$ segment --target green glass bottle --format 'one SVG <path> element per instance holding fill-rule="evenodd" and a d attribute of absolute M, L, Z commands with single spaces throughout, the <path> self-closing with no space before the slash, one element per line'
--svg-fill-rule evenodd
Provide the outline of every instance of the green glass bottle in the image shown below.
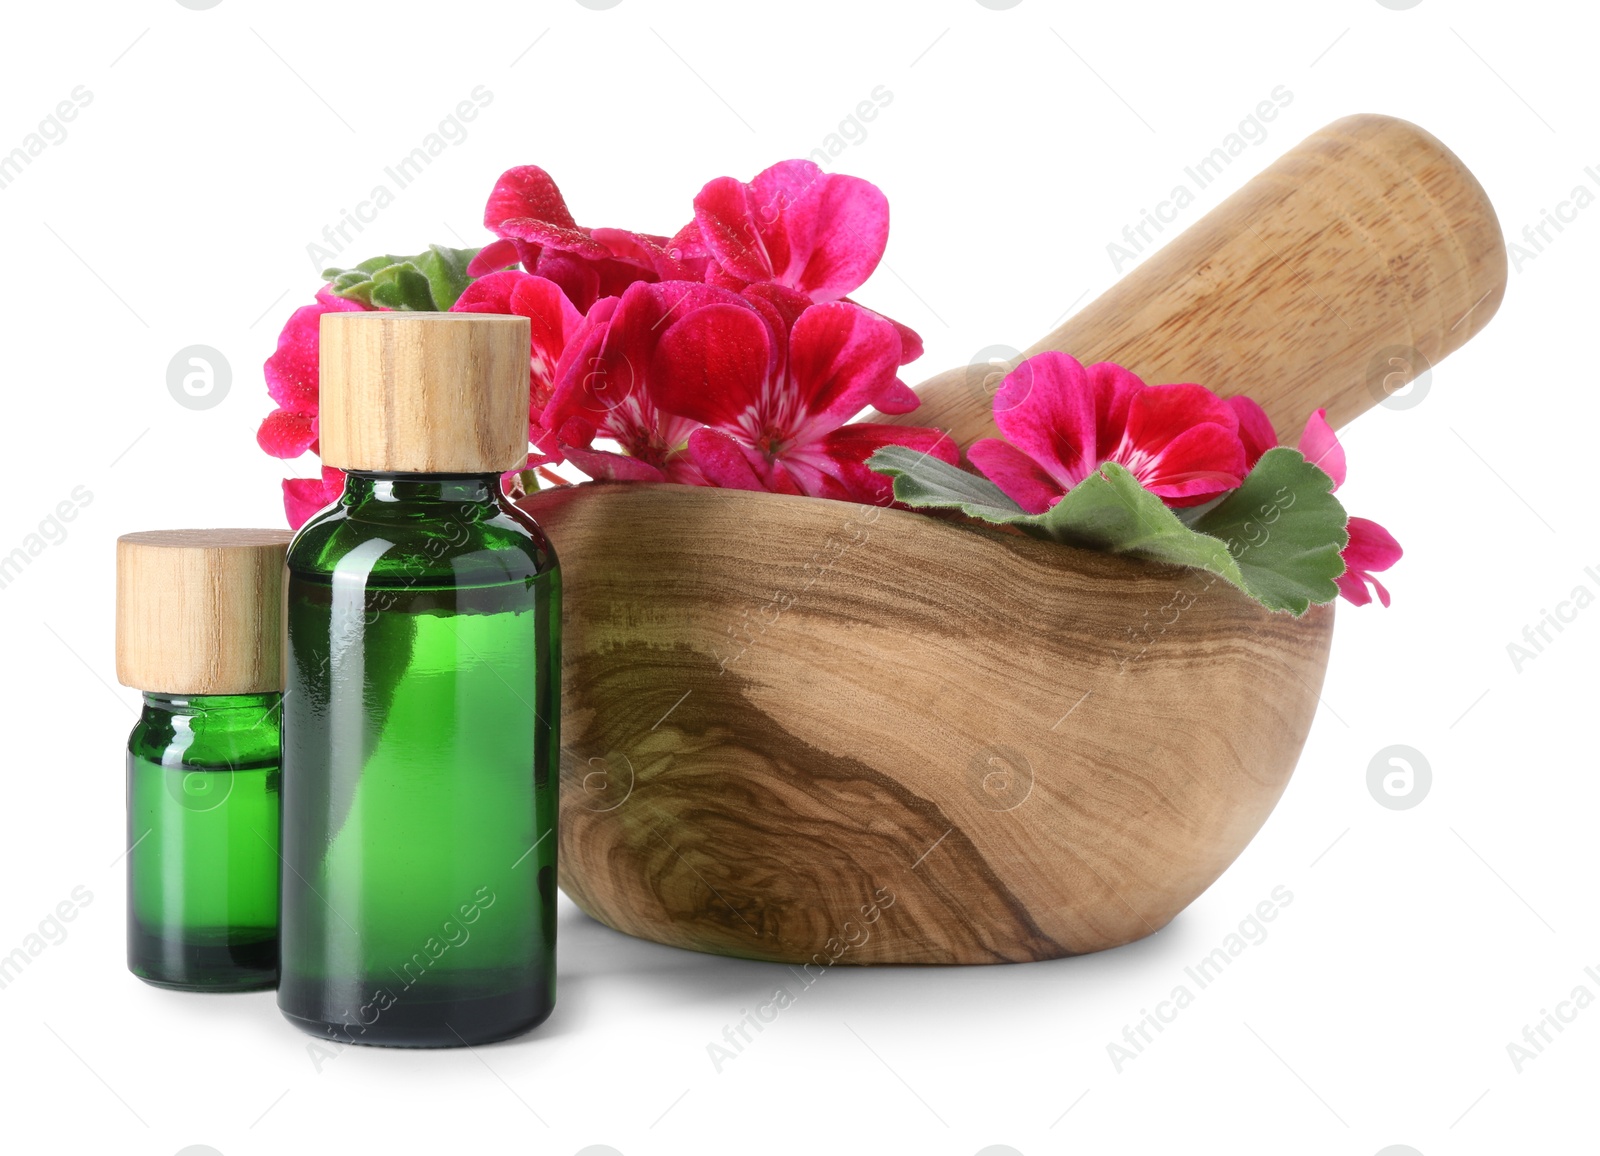
<path fill-rule="evenodd" d="M 282 969 L 279 1008 L 298 1026 L 340 1042 L 424 1047 L 475 1044 L 515 1035 L 540 1023 L 553 1009 L 560 599 L 557 560 L 537 524 L 503 497 L 500 474 L 526 460 L 529 337 L 523 317 L 398 313 L 328 314 L 322 324 L 322 452 L 325 461 L 348 471 L 343 496 L 301 528 L 288 553 L 283 763 Z"/>
<path fill-rule="evenodd" d="M 130 971 L 152 985 L 194 991 L 245 991 L 275 986 L 278 957 L 279 724 L 282 678 L 280 655 L 281 581 L 287 532 L 194 530 L 125 534 L 118 543 L 118 673 L 123 683 L 145 689 L 143 709 L 127 744 L 127 952 Z"/>
<path fill-rule="evenodd" d="M 159 986 L 202 991 L 248 990 L 274 987 L 277 978 L 279 693 L 272 694 L 183 696 L 145 694 L 143 712 L 128 742 L 128 964 L 134 975 Z"/>

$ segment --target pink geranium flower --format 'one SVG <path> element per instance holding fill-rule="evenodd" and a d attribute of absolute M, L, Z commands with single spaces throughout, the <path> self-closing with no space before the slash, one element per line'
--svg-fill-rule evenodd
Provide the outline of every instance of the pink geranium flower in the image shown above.
<path fill-rule="evenodd" d="M 553 179 L 541 167 L 529 165 L 509 169 L 498 179 L 485 208 L 484 225 L 500 239 L 485 247 L 468 266 L 468 276 L 478 277 L 520 262 L 524 270 L 556 282 L 579 311 L 586 314 L 597 299 L 619 295 L 636 281 L 654 282 L 665 279 L 700 279 L 705 263 L 690 256 L 680 261 L 669 238 L 618 229 L 578 227 Z"/>
<path fill-rule="evenodd" d="M 1347 569 L 1336 581 L 1343 597 L 1355 605 L 1365 605 L 1373 601 L 1369 585 L 1383 606 L 1388 607 L 1391 601 L 1389 591 L 1372 575 L 1392 567 L 1403 555 L 1403 550 L 1395 538 L 1379 524 L 1368 519 L 1352 516 L 1347 523 L 1349 542 L 1342 554 Z M 1298 446 L 1301 453 L 1333 479 L 1335 491 L 1344 483 L 1347 471 L 1346 456 L 1322 409 L 1318 409 L 1309 417 Z"/>
<path fill-rule="evenodd" d="M 863 179 L 825 172 L 807 160 L 788 160 L 769 167 L 747 184 L 727 176 L 710 181 L 695 198 L 695 221 L 701 240 L 715 263 L 707 278 L 737 287 L 750 283 L 773 282 L 796 290 L 819 302 L 839 300 L 861 285 L 874 270 L 885 252 L 889 226 L 888 202 L 880 190 Z"/>
<path fill-rule="evenodd" d="M 886 504 L 892 499 L 891 482 L 866 467 L 865 458 L 886 444 L 908 445 L 954 464 L 958 458 L 953 443 L 942 431 L 865 422 L 846 424 L 867 406 L 886 413 L 910 412 L 918 400 L 896 377 L 901 345 L 894 325 L 869 311 L 842 301 L 813 305 L 797 292 L 769 285 L 740 304 L 712 303 L 688 313 L 661 337 L 652 378 L 653 393 L 661 409 L 699 422 L 687 439 L 688 454 L 710 483 L 724 487 Z"/>
<path fill-rule="evenodd" d="M 562 460 L 553 433 L 542 424 L 543 411 L 549 403 L 554 387 L 557 367 L 567 344 L 581 327 L 584 319 L 555 281 L 520 271 L 510 270 L 488 274 L 469 284 L 453 306 L 451 311 L 519 315 L 530 319 L 530 376 L 529 437 L 536 450 L 527 463 L 531 467 Z"/>
<path fill-rule="evenodd" d="M 1235 410 L 1206 388 L 1192 384 L 1147 386 L 1130 371 L 1107 362 L 1085 367 L 1065 353 L 1047 352 L 1028 359 L 1007 375 L 994 399 L 995 422 L 1006 439 L 981 439 L 968 449 L 970 461 L 1029 513 L 1042 513 L 1107 461 L 1122 465 L 1169 506 L 1198 505 L 1240 485 L 1248 469 Z"/>
<path fill-rule="evenodd" d="M 1382 605 L 1388 607 L 1391 602 L 1390 593 L 1373 575 L 1392 567 L 1404 554 L 1396 539 L 1380 525 L 1365 518 L 1351 516 L 1347 524 L 1350 541 L 1341 555 L 1347 567 L 1345 573 L 1335 580 L 1343 597 L 1355 605 L 1366 605 L 1373 599 L 1368 587 L 1375 591 Z"/>
<path fill-rule="evenodd" d="M 889 214 L 883 193 L 863 179 L 825 173 L 809 161 L 787 161 L 767 169 L 749 183 L 721 177 L 702 188 L 692 220 L 672 236 L 578 225 L 553 179 L 536 165 L 504 171 L 488 198 L 483 220 L 496 239 L 476 254 L 454 310 L 522 315 L 530 318 L 529 435 L 533 451 L 507 485 L 525 485 L 549 463 L 568 459 L 593 477 L 707 484 L 883 502 L 892 500 L 889 482 L 864 465 L 872 451 L 886 444 L 906 444 L 955 462 L 953 443 L 938 431 L 848 421 L 859 411 L 904 413 L 916 404 L 895 370 L 923 350 L 916 332 L 847 299 L 880 262 L 886 244 Z M 318 448 L 318 321 L 323 312 L 370 308 L 324 289 L 287 324 L 265 373 L 276 408 L 259 427 L 258 440 L 267 452 L 287 459 Z M 321 476 L 284 482 L 285 510 L 296 527 L 338 495 L 344 476 L 328 467 Z"/>
<path fill-rule="evenodd" d="M 658 378 L 665 366 L 658 354 L 664 339 L 684 317 L 707 309 L 736 310 L 755 316 L 753 306 L 732 292 L 690 281 L 631 284 L 619 298 L 604 298 L 593 307 L 580 330 L 570 342 L 560 364 L 551 399 L 543 414 L 543 426 L 558 437 L 565 456 L 592 477 L 619 480 L 649 480 L 704 484 L 705 478 L 687 452 L 687 440 L 697 424 L 686 416 L 665 410 L 658 401 Z M 591 446 L 596 437 L 616 440 L 625 452 L 618 453 Z"/>
<path fill-rule="evenodd" d="M 734 289 L 771 284 L 796 291 L 815 303 L 843 300 L 870 277 L 886 250 L 890 215 L 886 197 L 874 184 L 853 176 L 826 173 L 810 160 L 787 160 L 766 169 L 747 184 L 726 176 L 707 183 L 695 199 L 695 219 L 669 243 L 679 252 L 709 258 L 704 275 L 706 282 Z M 905 325 L 888 318 L 901 336 L 900 364 L 907 364 L 922 354 L 921 336 Z"/>
<path fill-rule="evenodd" d="M 263 365 L 269 396 L 279 406 L 264 419 L 257 433 L 258 445 L 271 456 L 286 459 L 298 457 L 316 445 L 319 391 L 318 351 L 320 316 L 330 311 L 364 311 L 365 307 L 359 302 L 336 296 L 326 284 L 316 295 L 315 303 L 297 308 L 281 331 L 276 349 Z"/>

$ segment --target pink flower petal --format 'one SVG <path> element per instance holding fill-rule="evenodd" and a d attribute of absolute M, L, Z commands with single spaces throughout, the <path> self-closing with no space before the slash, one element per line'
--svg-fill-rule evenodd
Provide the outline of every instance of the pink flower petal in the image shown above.
<path fill-rule="evenodd" d="M 801 315 L 815 303 L 810 296 L 798 290 L 773 282 L 761 282 L 745 285 L 739 292 L 741 296 L 764 309 L 785 334 L 790 330 Z"/>
<path fill-rule="evenodd" d="M 743 304 L 708 304 L 688 312 L 662 335 L 649 373 L 653 396 L 661 408 L 710 426 L 734 426 L 759 407 L 769 365 L 770 349 L 769 330 L 756 311 Z"/>
<path fill-rule="evenodd" d="M 532 165 L 513 168 L 502 174 L 491 193 L 485 208 L 484 225 L 499 237 L 552 246 L 590 258 L 608 257 L 608 250 L 576 225 L 555 182 L 543 169 Z"/>
<path fill-rule="evenodd" d="M 571 417 L 562 424 L 557 435 L 562 446 L 572 448 L 589 448 L 599 432 L 592 424 L 582 417 Z"/>
<path fill-rule="evenodd" d="M 694 280 L 696 272 L 693 261 L 683 261 L 671 254 L 672 239 L 620 229 L 596 228 L 590 231 L 593 239 L 602 243 L 616 260 L 632 265 L 649 274 L 649 280 Z"/>
<path fill-rule="evenodd" d="M 705 476 L 699 465 L 695 462 L 686 447 L 670 455 L 662 468 L 667 481 L 678 484 L 708 486 L 712 484 Z"/>
<path fill-rule="evenodd" d="M 499 270 L 480 277 L 468 284 L 452 307 L 450 311 L 503 314 L 511 314 L 513 310 L 511 305 L 512 295 L 519 284 L 531 274 L 518 270 Z"/>
<path fill-rule="evenodd" d="M 1173 507 L 1200 504 L 1241 484 L 1245 473 L 1245 452 L 1236 432 L 1220 425 L 1205 423 L 1184 430 L 1143 463 L 1129 466 L 1143 485 Z"/>
<path fill-rule="evenodd" d="M 595 263 L 555 250 L 540 252 L 531 266 L 533 272 L 559 285 L 567 297 L 581 313 L 588 314 L 596 302 L 606 296 L 600 270 Z M 615 293 L 619 294 L 624 290 L 618 289 Z"/>
<path fill-rule="evenodd" d="M 538 217 L 510 217 L 502 220 L 496 230 L 502 237 L 555 248 L 591 259 L 605 258 L 608 254 L 605 246 L 595 241 L 583 230 L 562 228 Z"/>
<path fill-rule="evenodd" d="M 1339 590 L 1340 596 L 1354 605 L 1361 606 L 1369 604 L 1372 600 L 1365 577 L 1352 571 L 1348 570 L 1335 579 L 1335 583 Z M 1384 591 L 1383 605 L 1388 606 L 1387 592 Z"/>
<path fill-rule="evenodd" d="M 1355 570 L 1378 572 L 1388 569 L 1403 557 L 1403 551 L 1399 543 L 1384 527 L 1368 519 L 1351 516 L 1347 524 L 1349 543 L 1342 554 L 1348 566 Z"/>
<path fill-rule="evenodd" d="M 513 289 L 509 304 L 511 312 L 530 319 L 530 367 L 534 404 L 541 406 L 548 400 L 556 369 L 566 344 L 583 324 L 583 318 L 557 284 L 543 277 L 526 275 Z"/>
<path fill-rule="evenodd" d="M 657 404 L 658 383 L 651 379 L 657 346 L 676 322 L 709 305 L 739 307 L 757 328 L 765 328 L 747 304 L 734 294 L 692 282 L 636 283 L 616 299 L 603 299 L 595 304 L 581 328 L 568 342 L 556 371 L 554 388 L 541 420 L 547 428 L 564 430 L 568 422 L 579 417 L 603 435 L 617 439 L 628 453 L 669 471 L 696 422 Z M 685 393 L 694 395 L 693 383 L 685 382 Z"/>
<path fill-rule="evenodd" d="M 576 230 L 576 225 L 556 184 L 546 171 L 536 165 L 512 167 L 498 178 L 486 204 L 483 222 L 486 228 L 496 232 L 501 222 L 509 218 L 537 217 L 548 221 L 557 228 Z"/>
<path fill-rule="evenodd" d="M 1096 362 L 1084 368 L 1085 375 L 1093 391 L 1096 416 L 1096 440 L 1091 449 L 1095 463 L 1111 457 L 1122 444 L 1127 431 L 1129 412 L 1134 398 L 1142 394 L 1147 388 L 1143 381 L 1126 368 L 1111 362 Z"/>
<path fill-rule="evenodd" d="M 1238 395 L 1226 399 L 1238 422 L 1240 440 L 1245 447 L 1246 459 L 1246 470 L 1252 469 L 1263 455 L 1278 444 L 1277 433 L 1262 407 L 1248 397 Z"/>
<path fill-rule="evenodd" d="M 786 160 L 777 163 L 759 173 L 745 186 L 757 229 L 761 231 L 772 261 L 773 279 L 794 288 L 802 288 L 792 276 L 803 268 L 816 237 L 819 183 L 825 178 L 822 170 L 812 162 L 804 160 Z"/>
<path fill-rule="evenodd" d="M 1030 514 L 1043 513 L 1064 495 L 1066 489 L 1027 453 L 1000 439 L 987 438 L 976 441 L 967 451 L 969 460 L 991 481 Z"/>
<path fill-rule="evenodd" d="M 299 457 L 314 445 L 317 439 L 317 418 L 315 414 L 299 413 L 279 408 L 266 416 L 257 432 L 258 445 L 271 456 L 282 459 L 291 459 Z"/>
<path fill-rule="evenodd" d="M 1305 458 L 1328 474 L 1333 479 L 1335 491 L 1345 482 L 1347 468 L 1345 453 L 1334 432 L 1325 417 L 1325 410 L 1319 408 L 1310 415 L 1299 443 L 1299 450 Z"/>
<path fill-rule="evenodd" d="M 583 319 L 558 285 L 548 279 L 516 270 L 503 270 L 486 275 L 471 283 L 452 307 L 452 311 L 509 314 L 527 317 L 530 322 L 530 425 L 537 425 L 549 401 L 558 364 L 567 343 L 582 326 Z M 540 451 L 547 460 L 559 460 L 552 445 L 540 444 Z M 542 439 L 536 433 L 531 440 L 540 443 Z"/>
<path fill-rule="evenodd" d="M 1234 409 L 1204 387 L 1190 383 L 1146 387 L 1130 401 L 1124 444 L 1112 458 L 1125 464 L 1146 487 L 1172 505 L 1195 505 L 1241 484 L 1246 470 L 1246 453 L 1239 435 Z"/>
<path fill-rule="evenodd" d="M 480 278 L 487 274 L 504 269 L 517 263 L 520 259 L 517 247 L 513 241 L 501 239 L 484 246 L 469 262 L 466 272 L 468 277 Z"/>
<path fill-rule="evenodd" d="M 738 292 L 753 284 L 772 284 L 772 282 L 753 282 L 730 273 L 713 258 L 706 258 L 704 277 L 704 283 Z"/>
<path fill-rule="evenodd" d="M 673 259 L 686 263 L 705 260 L 710 255 L 703 242 L 697 221 L 691 220 L 669 239 L 667 247 L 668 253 Z"/>
<path fill-rule="evenodd" d="M 535 272 L 537 266 L 545 254 L 544 248 L 540 245 L 512 238 L 506 240 L 502 243 L 510 245 L 517 261 L 522 267 L 524 271 Z M 551 254 L 564 257 L 569 255 L 552 248 Z"/>
<path fill-rule="evenodd" d="M 1026 469 L 1016 457 L 989 445 L 977 452 L 974 462 L 988 463 L 1017 491 L 1016 500 L 1038 512 L 1046 498 L 1045 477 L 1059 493 L 1071 489 L 1108 461 L 1121 465 L 1169 505 L 1195 505 L 1240 484 L 1245 470 L 1245 454 L 1234 409 L 1203 387 L 1191 384 L 1148 386 L 1125 368 L 1104 361 L 1085 368 L 1067 354 L 1050 351 L 1026 359 L 1007 375 L 993 399 L 995 420 L 1006 441 L 1034 464 Z"/>
<path fill-rule="evenodd" d="M 900 364 L 904 365 L 916 360 L 921 357 L 924 351 L 923 342 L 919 334 L 908 326 L 892 318 L 887 318 L 894 326 L 901 339 L 901 347 Z"/>
<path fill-rule="evenodd" d="M 775 382 L 786 374 L 789 361 L 790 336 L 799 317 L 813 305 L 811 299 L 804 294 L 772 282 L 746 285 L 739 293 L 740 297 L 756 309 L 767 322 L 771 338 L 771 376 Z"/>
<path fill-rule="evenodd" d="M 613 414 L 631 403 L 635 411 L 649 400 L 644 394 L 643 376 L 653 353 L 661 313 L 648 285 L 638 283 L 617 299 L 599 301 L 569 343 L 559 364 L 552 396 L 544 412 L 543 423 L 558 430 L 572 417 L 582 416 L 598 429 L 605 429 Z"/>
<path fill-rule="evenodd" d="M 919 334 L 908 326 L 886 315 L 869 310 L 892 324 L 901 337 L 901 347 L 900 364 L 905 365 L 919 358 L 924 351 L 923 343 Z M 868 308 L 849 297 L 842 297 L 842 301 L 863 308 Z"/>
<path fill-rule="evenodd" d="M 336 296 L 327 285 L 317 292 L 315 303 L 296 309 L 280 333 L 276 349 L 265 361 L 263 368 L 269 396 L 282 407 L 302 413 L 316 413 L 318 397 L 318 359 L 320 318 L 323 313 L 338 311 L 366 311 L 359 302 Z"/>
<path fill-rule="evenodd" d="M 803 267 L 796 272 L 793 284 L 822 301 L 840 299 L 863 284 L 877 267 L 886 249 L 889 229 L 889 208 L 886 196 L 871 182 L 840 174 L 823 174 L 806 193 L 816 190 L 816 217 L 804 239 L 810 244 Z M 803 235 L 795 236 L 791 244 L 799 241 Z"/>
<path fill-rule="evenodd" d="M 565 447 L 565 457 L 591 478 L 598 480 L 659 482 L 667 480 L 661 469 L 634 457 L 607 451 Z"/>
<path fill-rule="evenodd" d="M 565 455 L 562 445 L 554 432 L 544 427 L 540 420 L 543 414 L 530 411 L 529 440 L 532 446 L 528 461 L 530 467 L 549 464 L 559 464 L 565 460 Z"/>
<path fill-rule="evenodd" d="M 703 474 L 708 484 L 722 488 L 761 492 L 770 492 L 771 488 L 766 480 L 756 472 L 750 456 L 741 444 L 720 431 L 702 427 L 693 431 L 688 440 L 688 452 Z"/>
<path fill-rule="evenodd" d="M 1347 569 L 1336 581 L 1342 596 L 1355 605 L 1366 605 L 1371 601 L 1368 586 L 1375 590 L 1382 606 L 1390 606 L 1390 595 L 1386 588 L 1373 576 L 1373 572 L 1386 570 L 1402 557 L 1403 552 L 1398 542 L 1381 526 L 1367 519 L 1352 516 L 1347 523 L 1349 542 L 1342 554 Z"/>
<path fill-rule="evenodd" d="M 730 177 L 721 177 L 708 182 L 694 199 L 695 221 L 703 244 L 721 269 L 746 282 L 774 280 L 775 269 L 751 206 L 748 186 Z"/>
<path fill-rule="evenodd" d="M 861 499 L 850 491 L 840 478 L 842 467 L 828 457 L 825 438 L 823 441 L 787 454 L 769 466 L 774 492 L 790 492 L 837 501 L 857 501 Z"/>
<path fill-rule="evenodd" d="M 695 198 L 695 220 L 701 240 L 716 266 L 706 272 L 708 280 L 727 278 L 748 283 L 774 281 L 804 292 L 818 302 L 838 300 L 862 284 L 882 258 L 888 235 L 888 201 L 876 187 L 858 178 L 824 173 L 811 161 L 789 160 L 763 171 L 747 185 L 726 176 L 709 182 Z"/>
<path fill-rule="evenodd" d="M 959 464 L 959 453 L 953 440 L 944 431 L 925 427 L 895 426 L 880 423 L 858 422 L 840 427 L 824 436 L 820 448 L 833 467 L 828 471 L 838 484 L 843 499 L 884 506 L 893 504 L 892 480 L 867 467 L 866 459 L 886 445 L 902 445 L 952 465 Z"/>
<path fill-rule="evenodd" d="M 883 414 L 902 414 L 912 412 L 920 405 L 920 398 L 915 390 L 897 378 L 891 387 L 886 387 L 873 403 L 874 407 Z"/>
<path fill-rule="evenodd" d="M 789 363 L 792 391 L 787 398 L 796 412 L 773 414 L 775 428 L 799 442 L 813 441 L 843 424 L 856 414 L 882 400 L 890 413 L 903 406 L 905 386 L 896 377 L 900 353 L 900 338 L 892 325 L 874 313 L 842 302 L 811 306 L 796 321 L 790 335 Z"/>
<path fill-rule="evenodd" d="M 1100 457 L 1096 451 L 1099 435 L 1094 388 L 1082 365 L 1069 355 L 1052 351 L 1030 357 L 1007 375 L 993 398 L 994 420 L 1008 443 L 1033 460 L 1056 484 L 1062 493 L 1092 472 Z"/>
<path fill-rule="evenodd" d="M 1133 397 L 1128 410 L 1126 442 L 1146 453 L 1159 454 L 1167 445 L 1181 434 L 1203 424 L 1218 426 L 1238 443 L 1237 420 L 1233 409 L 1208 389 L 1195 384 L 1150 385 Z M 1243 453 L 1241 444 L 1239 457 L 1242 462 Z"/>
<path fill-rule="evenodd" d="M 287 479 L 282 482 L 282 492 L 286 516 L 291 529 L 297 530 L 314 515 L 340 498 L 343 489 L 344 475 L 340 470 L 323 466 L 320 477 L 311 479 Z"/>

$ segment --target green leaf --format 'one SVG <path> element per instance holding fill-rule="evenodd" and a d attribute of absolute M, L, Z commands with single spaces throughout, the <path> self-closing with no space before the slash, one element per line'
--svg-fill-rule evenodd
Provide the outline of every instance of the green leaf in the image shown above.
<path fill-rule="evenodd" d="M 329 283 L 333 293 L 337 296 L 358 301 L 364 305 L 372 307 L 371 297 L 374 286 L 370 272 L 359 269 L 343 269 L 331 268 L 324 271 L 322 275 Z"/>
<path fill-rule="evenodd" d="M 428 251 L 412 259 L 412 264 L 427 277 L 436 310 L 448 311 L 455 303 L 472 279 L 466 273 L 467 266 L 480 250 L 476 249 L 455 249 L 431 244 Z"/>
<path fill-rule="evenodd" d="M 1346 569 L 1340 554 L 1348 543 L 1346 511 L 1332 493 L 1333 479 L 1295 450 L 1279 447 L 1265 454 L 1241 485 L 1195 523 L 1194 530 L 1226 542 L 1242 573 L 1244 590 L 1270 607 L 1302 614 L 1309 604 L 1328 602 L 1338 596 L 1335 580 Z"/>
<path fill-rule="evenodd" d="M 349 269 L 329 268 L 321 273 L 336 295 L 358 301 L 367 306 L 416 311 L 449 311 L 471 280 L 465 270 L 479 249 L 460 249 L 431 245 L 427 251 L 414 256 L 381 255 L 368 259 Z"/>
<path fill-rule="evenodd" d="M 1019 525 L 1026 531 L 1038 537 L 1119 553 L 1127 553 L 1164 562 L 1208 570 L 1243 588 L 1243 577 L 1223 541 L 1187 527 L 1159 497 L 1144 488 L 1125 467 L 1108 462 L 1076 486 L 1051 508 Z"/>
<path fill-rule="evenodd" d="M 388 266 L 401 263 L 409 259 L 408 257 L 392 255 L 380 255 L 368 259 L 355 266 L 355 270 L 371 274 L 375 273 L 379 270 Z"/>
<path fill-rule="evenodd" d="M 330 278 L 331 287 L 336 295 L 358 300 L 370 307 L 372 283 L 370 275 L 359 271 L 329 271 L 338 274 Z"/>
<path fill-rule="evenodd" d="M 866 462 L 875 472 L 894 478 L 894 497 L 907 505 L 919 508 L 952 508 L 985 521 L 1000 523 L 1027 516 L 1019 505 L 989 480 L 907 446 L 889 445 L 876 450 Z"/>
<path fill-rule="evenodd" d="M 429 280 L 412 262 L 406 261 L 377 270 L 372 277 L 371 304 L 395 310 L 432 311 L 436 309 Z"/>
<path fill-rule="evenodd" d="M 979 520 L 1014 526 L 1036 537 L 1205 570 L 1220 576 L 1269 608 L 1302 614 L 1310 604 L 1329 601 L 1338 595 L 1334 580 L 1344 569 L 1340 553 L 1347 542 L 1345 510 L 1331 494 L 1332 479 L 1293 450 L 1281 448 L 1266 453 L 1239 489 L 1203 509 L 1190 526 L 1119 464 L 1106 463 L 1043 514 L 1029 515 L 990 481 L 908 448 L 891 446 L 876 451 L 866 464 L 894 480 L 895 498 L 911 507 L 956 509 Z"/>

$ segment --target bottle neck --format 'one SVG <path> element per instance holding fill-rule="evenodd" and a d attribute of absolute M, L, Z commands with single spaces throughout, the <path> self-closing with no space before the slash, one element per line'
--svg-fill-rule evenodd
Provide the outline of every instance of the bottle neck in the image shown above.
<path fill-rule="evenodd" d="M 191 717 L 201 716 L 219 721 L 242 721 L 247 723 L 277 709 L 281 701 L 282 692 L 268 692 L 237 694 L 181 695 L 146 692 L 143 696 L 146 711 L 172 716 Z"/>
<path fill-rule="evenodd" d="M 181 695 L 144 693 L 144 709 L 130 737 L 129 752 L 149 762 L 165 765 L 231 770 L 274 765 L 278 760 L 282 699 L 281 691 L 231 695 Z"/>
<path fill-rule="evenodd" d="M 432 474 L 365 471 L 351 471 L 346 474 L 341 503 L 348 507 L 380 505 L 444 504 L 457 505 L 467 504 L 496 505 L 501 500 L 502 488 L 499 474 Z"/>

